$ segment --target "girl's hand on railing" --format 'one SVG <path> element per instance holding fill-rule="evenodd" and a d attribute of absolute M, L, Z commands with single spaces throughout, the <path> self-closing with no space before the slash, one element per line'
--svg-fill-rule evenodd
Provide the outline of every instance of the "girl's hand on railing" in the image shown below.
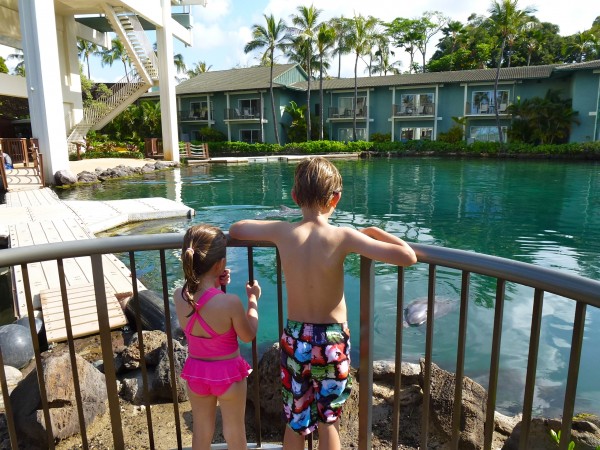
<path fill-rule="evenodd" d="M 261 295 L 261 288 L 257 280 L 253 280 L 253 282 L 248 282 L 246 286 L 246 289 L 247 295 L 249 299 L 253 296 L 257 302 Z"/>
<path fill-rule="evenodd" d="M 230 283 L 230 274 L 231 270 L 226 268 L 223 272 L 218 278 L 215 287 L 225 286 Z"/>

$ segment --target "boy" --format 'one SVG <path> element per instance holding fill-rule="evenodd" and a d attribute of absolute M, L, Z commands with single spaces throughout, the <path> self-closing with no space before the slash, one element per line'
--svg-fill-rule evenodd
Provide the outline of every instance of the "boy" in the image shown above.
<path fill-rule="evenodd" d="M 323 157 L 315 157 L 301 161 L 296 169 L 292 197 L 301 209 L 303 218 L 300 222 L 244 220 L 233 224 L 229 230 L 231 238 L 245 240 L 272 241 L 277 247 L 280 254 L 287 292 L 287 304 L 288 320 L 281 339 L 282 362 L 281 371 L 284 412 L 287 422 L 284 438 L 284 450 L 304 449 L 304 437 L 318 427 L 320 449 L 339 450 L 340 446 L 338 429 L 342 406 L 350 394 L 351 382 L 349 375 L 350 347 L 344 291 L 344 259 L 350 253 L 357 253 L 372 259 L 400 266 L 409 266 L 417 261 L 414 251 L 402 240 L 376 227 L 359 230 L 331 225 L 328 220 L 342 196 L 342 179 L 336 167 Z"/>

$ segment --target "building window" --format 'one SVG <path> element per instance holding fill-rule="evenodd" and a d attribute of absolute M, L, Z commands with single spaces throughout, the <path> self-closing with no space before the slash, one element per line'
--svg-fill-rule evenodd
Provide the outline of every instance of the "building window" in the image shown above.
<path fill-rule="evenodd" d="M 432 140 L 433 134 L 433 127 L 411 127 L 409 128 L 401 128 L 400 134 L 400 138 L 402 141 L 411 140 Z"/>
<path fill-rule="evenodd" d="M 190 107 L 189 118 L 192 118 L 202 120 L 208 120 L 208 102 L 204 100 L 205 101 L 198 101 L 190 102 Z M 214 116 L 213 111 L 213 106 L 212 101 L 210 105 L 211 109 L 211 117 Z"/>
<path fill-rule="evenodd" d="M 340 128 L 338 132 L 338 140 L 342 142 L 353 141 L 353 128 Z M 356 128 L 356 141 L 361 140 L 365 141 L 366 132 L 366 128 Z"/>
<path fill-rule="evenodd" d="M 404 115 L 430 115 L 434 113 L 434 93 L 422 93 L 420 94 L 402 94 L 400 97 L 399 114 Z M 398 111 L 398 107 L 396 107 L 396 111 Z"/>
<path fill-rule="evenodd" d="M 261 142 L 260 137 L 260 130 L 245 129 L 241 129 L 243 130 L 240 130 L 240 141 L 248 143 L 257 143 Z"/>
<path fill-rule="evenodd" d="M 498 142 L 498 130 L 497 126 L 470 126 L 470 136 L 468 140 L 470 142 L 480 141 L 487 142 L 487 141 L 494 142 Z M 503 125 L 502 129 L 503 139 L 505 143 L 507 140 L 507 127 Z"/>
<path fill-rule="evenodd" d="M 250 118 L 259 117 L 260 113 L 260 99 L 239 99 L 238 103 L 241 116 L 245 118 Z"/>
<path fill-rule="evenodd" d="M 402 141 L 412 140 L 415 139 L 415 128 L 402 128 L 401 131 L 401 136 L 400 136 Z"/>
<path fill-rule="evenodd" d="M 354 97 L 340 97 L 338 100 L 338 107 L 340 112 L 340 116 L 353 116 L 353 105 Z M 357 115 L 361 115 L 363 110 L 366 105 L 366 97 L 357 97 L 356 107 L 357 111 Z"/>
<path fill-rule="evenodd" d="M 471 95 L 472 113 L 475 114 L 494 114 L 497 107 L 499 112 L 504 113 L 509 103 L 509 90 L 498 90 L 496 98 L 494 101 L 494 90 L 483 90 L 481 91 L 473 91 Z"/>

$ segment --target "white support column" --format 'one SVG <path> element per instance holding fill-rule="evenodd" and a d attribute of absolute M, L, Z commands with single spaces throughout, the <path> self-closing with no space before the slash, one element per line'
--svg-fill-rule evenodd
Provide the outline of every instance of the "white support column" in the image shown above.
<path fill-rule="evenodd" d="M 159 67 L 161 116 L 162 126 L 162 135 L 163 149 L 165 160 L 179 161 L 179 152 L 176 103 L 176 94 L 174 81 L 175 77 L 175 72 L 173 60 L 173 38 L 171 30 L 171 2 L 168 0 L 161 0 L 162 14 L 162 27 L 157 27 L 156 31 Z"/>
<path fill-rule="evenodd" d="M 439 85 L 436 85 L 435 90 L 435 98 L 434 103 L 435 101 L 434 114 L 434 123 L 432 140 L 437 140 L 438 118 L 439 95 Z"/>
<path fill-rule="evenodd" d="M 26 72 L 27 87 L 33 137 L 38 139 L 40 150 L 44 157 L 44 170 L 46 179 L 52 184 L 56 171 L 69 169 L 66 128 L 64 118 L 62 94 L 54 3 L 46 0 L 19 0 L 20 23 Z"/>
<path fill-rule="evenodd" d="M 367 114 L 365 120 L 366 118 L 366 129 L 365 131 L 366 135 L 366 139 L 367 143 L 369 141 L 370 131 L 370 118 L 369 120 L 370 114 L 369 112 L 370 108 L 370 89 L 367 89 L 366 101 L 367 105 Z"/>
<path fill-rule="evenodd" d="M 64 65 L 63 69 L 64 75 L 65 91 L 63 96 L 65 107 L 70 113 L 70 122 L 65 124 L 67 130 L 70 130 L 83 119 L 83 108 L 81 79 L 79 67 L 80 63 L 77 44 L 77 24 L 73 16 L 63 17 L 64 32 L 61 43 L 59 39 L 59 52 L 62 52 L 64 56 Z"/>
<path fill-rule="evenodd" d="M 229 93 L 226 93 L 226 99 L 227 117 L 225 118 L 229 119 L 230 117 L 230 97 Z M 229 120 L 227 120 L 227 127 L 228 141 L 231 142 L 231 125 Z"/>
<path fill-rule="evenodd" d="M 260 127 L 261 139 L 262 143 L 265 143 L 264 129 L 263 116 L 264 107 L 263 100 L 263 91 L 259 91 L 260 97 L 260 106 L 259 104 L 260 109 L 259 113 Z M 275 126 L 277 126 L 276 123 Z"/>
<path fill-rule="evenodd" d="M 211 128 L 212 127 L 211 122 L 212 124 L 212 118 L 211 101 L 211 97 L 208 93 L 206 97 L 207 107 L 208 111 L 207 112 L 207 119 L 208 125 L 207 123 L 208 128 Z"/>

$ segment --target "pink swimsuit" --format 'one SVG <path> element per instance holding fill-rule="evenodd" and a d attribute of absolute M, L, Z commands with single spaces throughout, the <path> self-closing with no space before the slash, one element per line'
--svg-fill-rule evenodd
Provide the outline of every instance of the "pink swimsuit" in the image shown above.
<path fill-rule="evenodd" d="M 233 325 L 226 333 L 218 334 L 212 329 L 200 315 L 200 311 L 205 304 L 216 295 L 223 293 L 214 287 L 206 291 L 197 301 L 195 312 L 188 322 L 184 332 L 188 342 L 188 350 L 189 354 L 184 366 L 181 377 L 187 381 L 190 389 L 197 394 L 203 396 L 210 395 L 219 396 L 225 393 L 232 384 L 247 377 L 251 371 L 249 364 L 239 355 L 229 359 L 221 360 L 207 360 L 202 358 L 218 358 L 233 353 L 239 348 L 236 334 Z M 194 325 L 197 321 L 211 337 L 202 337 L 191 334 Z"/>

